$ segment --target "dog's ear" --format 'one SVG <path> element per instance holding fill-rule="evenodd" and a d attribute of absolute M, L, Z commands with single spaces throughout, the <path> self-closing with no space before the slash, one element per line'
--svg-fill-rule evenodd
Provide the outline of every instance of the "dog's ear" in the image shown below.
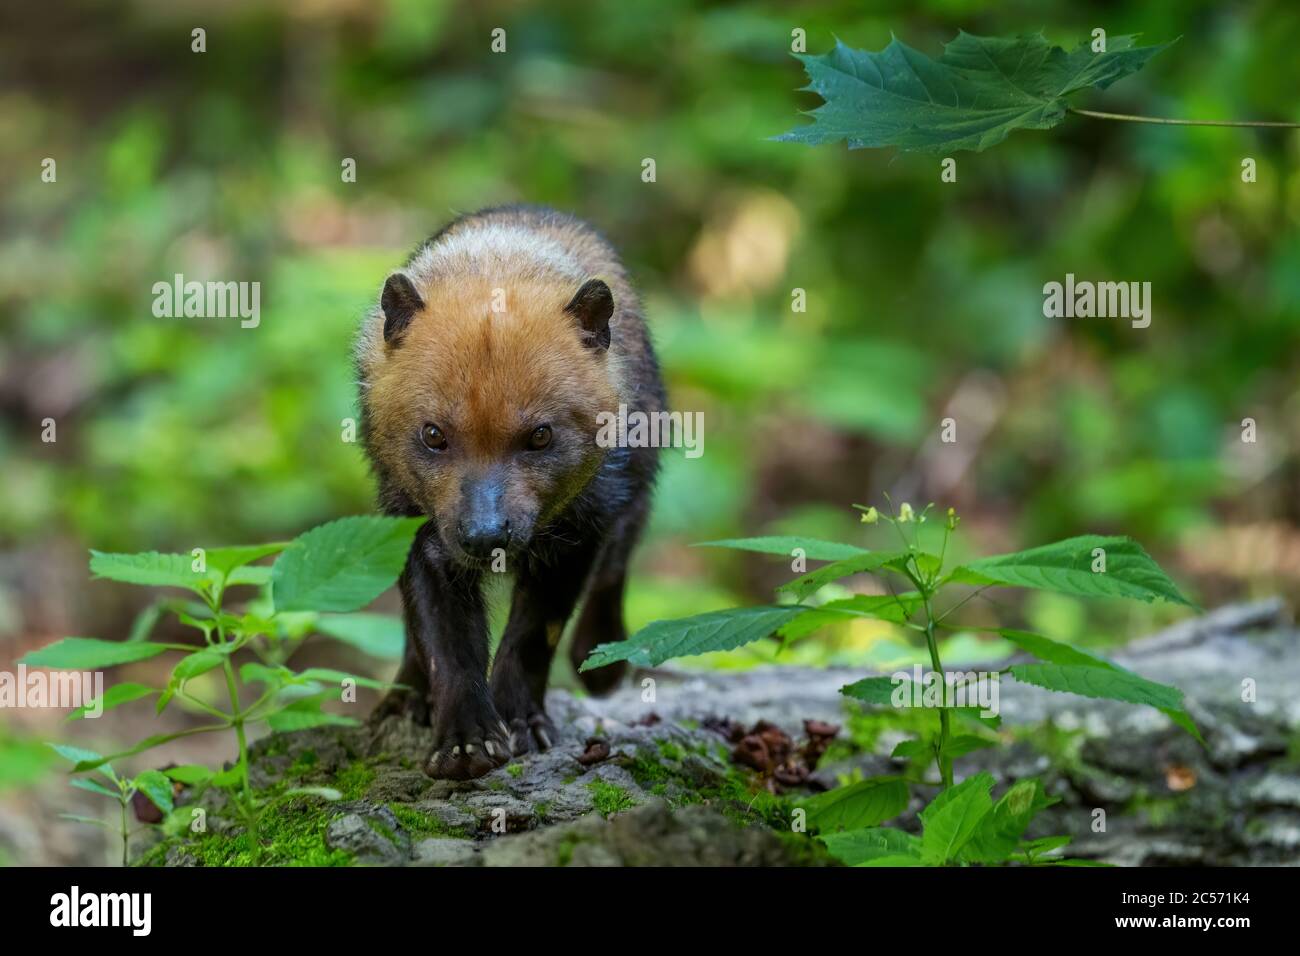
<path fill-rule="evenodd" d="M 423 309 L 424 303 L 411 280 L 402 272 L 395 272 L 387 278 L 381 296 L 381 307 L 385 317 L 384 328 L 384 339 L 386 343 L 397 344 L 416 313 Z"/>
<path fill-rule="evenodd" d="M 599 279 L 590 279 L 581 286 L 564 310 L 578 321 L 584 344 L 599 351 L 608 350 L 611 340 L 609 322 L 614 309 L 614 303 L 612 293 L 607 284 Z"/>

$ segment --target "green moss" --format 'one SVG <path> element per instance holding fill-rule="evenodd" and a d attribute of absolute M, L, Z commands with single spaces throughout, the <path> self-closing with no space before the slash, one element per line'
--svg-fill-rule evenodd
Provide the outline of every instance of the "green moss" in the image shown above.
<path fill-rule="evenodd" d="M 433 837 L 448 837 L 467 840 L 470 836 L 462 828 L 449 826 L 437 817 L 417 810 L 407 805 L 396 803 L 390 803 L 386 806 L 396 817 L 404 830 L 416 838 Z"/>
<path fill-rule="evenodd" d="M 176 847 L 193 856 L 201 866 L 347 866 L 354 862 L 353 856 L 345 851 L 327 848 L 324 841 L 324 833 L 330 817 L 327 804 L 308 798 L 296 798 L 281 803 L 262 815 L 256 842 L 245 828 L 230 834 L 189 834 L 187 839 L 164 841 L 150 850 L 138 863 L 143 866 L 163 866 L 169 848 Z"/>
<path fill-rule="evenodd" d="M 533 805 L 533 811 L 539 822 L 546 822 L 552 805 L 551 801 L 541 801 Z"/>
<path fill-rule="evenodd" d="M 397 843 L 397 835 L 393 830 L 380 820 L 372 817 L 363 818 L 373 831 L 391 843 Z"/>
<path fill-rule="evenodd" d="M 657 742 L 657 748 L 661 756 L 668 760 L 680 762 L 685 757 L 685 752 L 681 746 L 670 740 L 661 740 Z"/>
<path fill-rule="evenodd" d="M 635 799 L 622 787 L 600 780 L 593 780 L 585 786 L 592 792 L 594 807 L 603 815 L 607 816 L 630 808 L 636 805 Z"/>
<path fill-rule="evenodd" d="M 351 764 L 338 773 L 332 785 L 339 790 L 345 799 L 358 799 L 363 796 L 376 777 L 376 771 L 365 763 L 359 761 Z"/>
<path fill-rule="evenodd" d="M 637 754 L 629 760 L 625 761 L 624 765 L 638 785 L 644 789 L 651 790 L 656 786 L 664 785 L 678 777 L 652 754 L 645 750 L 638 750 Z"/>
<path fill-rule="evenodd" d="M 788 833 L 789 813 L 784 801 L 756 784 L 757 777 L 751 772 L 727 765 L 726 761 L 718 760 L 723 777 L 716 785 L 702 787 L 679 767 L 664 764 L 655 752 L 643 749 L 623 764 L 640 787 L 658 796 L 664 797 L 674 809 L 693 804 L 707 804 L 734 821 L 748 826 L 758 822 Z"/>
<path fill-rule="evenodd" d="M 314 750 L 308 749 L 303 751 L 289 768 L 287 773 L 296 777 L 301 777 L 310 772 L 318 762 L 318 756 Z"/>
<path fill-rule="evenodd" d="M 520 778 L 524 772 L 524 766 L 520 763 L 511 763 L 506 768 L 506 772 L 516 779 Z"/>

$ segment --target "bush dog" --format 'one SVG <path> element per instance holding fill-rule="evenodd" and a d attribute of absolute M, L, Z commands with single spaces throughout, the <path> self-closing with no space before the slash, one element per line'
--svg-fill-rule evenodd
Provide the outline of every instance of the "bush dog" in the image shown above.
<path fill-rule="evenodd" d="M 407 642 L 395 689 L 382 701 L 376 715 L 404 713 L 433 727 L 433 748 L 424 770 L 435 778 L 464 779 L 480 776 L 519 753 L 550 747 L 557 734 L 543 707 L 553 651 L 577 603 L 582 600 L 569 656 L 576 667 L 596 644 L 625 638 L 622 605 L 629 555 L 646 520 L 657 464 L 655 447 L 600 447 L 597 414 L 664 409 L 663 384 L 637 299 L 614 249 L 586 223 L 551 209 L 522 206 L 489 209 L 456 219 L 417 249 L 402 269 L 388 276 L 357 341 L 363 443 L 377 478 L 381 510 L 390 515 L 429 517 L 417 535 L 400 579 Z M 511 572 L 515 582 L 507 624 L 489 673 L 489 634 L 482 586 L 487 574 Z M 612 666 L 579 676 L 592 693 L 607 692 L 622 678 L 623 668 Z"/>

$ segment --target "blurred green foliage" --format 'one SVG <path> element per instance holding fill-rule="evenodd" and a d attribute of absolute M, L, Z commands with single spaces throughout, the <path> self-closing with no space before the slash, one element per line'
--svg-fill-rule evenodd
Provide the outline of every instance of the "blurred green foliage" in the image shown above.
<path fill-rule="evenodd" d="M 372 509 L 373 492 L 359 448 L 340 439 L 355 408 L 350 340 L 387 271 L 456 212 L 517 200 L 554 204 L 589 219 L 615 240 L 644 294 L 676 408 L 705 411 L 705 456 L 668 455 L 651 536 L 630 596 L 631 624 L 761 598 L 771 583 L 762 564 L 684 550 L 686 540 L 790 531 L 835 538 L 857 534 L 847 503 L 891 490 L 958 506 L 990 546 L 1022 546 L 1087 531 L 1134 533 L 1177 574 L 1186 537 L 1236 522 L 1294 525 L 1300 518 L 1300 179 L 1296 133 L 1145 127 L 1072 118 L 1050 133 L 1018 134 L 989 154 L 959 154 L 957 183 L 941 184 L 937 159 L 771 142 L 816 103 L 790 50 L 792 29 L 805 29 L 810 53 L 844 42 L 879 50 L 893 32 L 932 54 L 959 29 L 1002 36 L 1044 28 L 1050 40 L 1070 47 L 1096 27 L 1177 42 L 1138 76 L 1080 105 L 1174 117 L 1295 119 L 1300 9 L 1286 3 L 1081 4 L 930 0 L 879 3 L 499 2 L 138 3 L 123 7 L 87 2 L 5 12 L 0 23 L 0 153 L 6 173 L 1 208 L 0 542 L 25 555 L 56 539 L 107 550 L 163 550 L 283 538 L 330 517 Z M 1041 286 L 1065 276 L 1153 283 L 1155 320 L 1147 331 L 1117 321 L 1044 319 Z M 174 276 L 262 282 L 262 323 L 153 317 L 151 286 Z M 952 475 L 935 445 L 941 418 L 986 409 L 988 432 L 958 435 L 971 460 Z M 1261 443 L 1241 445 L 1240 421 L 1257 418 Z M 1039 602 L 1028 613 L 1073 621 L 1071 610 Z M 193 26 L 207 29 L 207 53 L 190 52 Z M 1258 161 L 1258 182 L 1241 183 L 1242 157 Z M 40 181 L 42 158 L 57 159 L 57 183 Z M 43 418 L 57 421 L 57 443 L 41 443 Z M 356 183 L 340 181 L 344 157 L 357 160 Z M 490 52 L 495 27 L 506 29 L 507 52 Z M 643 158 L 656 159 L 657 182 L 641 181 Z M 805 290 L 807 311 L 792 311 L 793 289 Z"/>

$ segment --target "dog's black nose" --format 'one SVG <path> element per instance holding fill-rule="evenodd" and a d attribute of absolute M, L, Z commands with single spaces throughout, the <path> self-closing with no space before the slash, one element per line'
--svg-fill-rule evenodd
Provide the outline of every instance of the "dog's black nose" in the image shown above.
<path fill-rule="evenodd" d="M 495 516 L 490 518 L 461 522 L 458 528 L 458 536 L 460 544 L 467 554 L 480 559 L 492 558 L 494 550 L 507 548 L 510 540 L 510 525 L 507 519 Z"/>

